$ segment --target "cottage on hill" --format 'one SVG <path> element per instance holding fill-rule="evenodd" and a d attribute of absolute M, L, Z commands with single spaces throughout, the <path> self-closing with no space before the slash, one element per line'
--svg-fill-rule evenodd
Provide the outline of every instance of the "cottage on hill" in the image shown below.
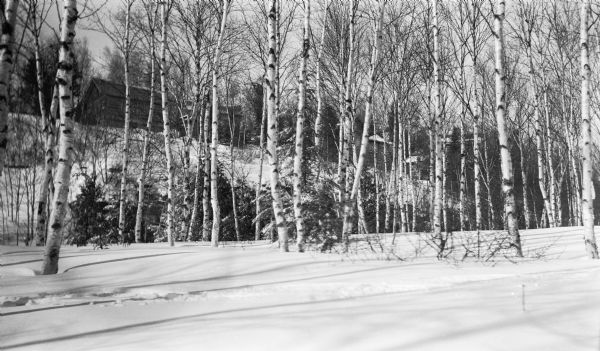
<path fill-rule="evenodd" d="M 92 78 L 77 106 L 75 117 L 75 121 L 81 124 L 117 128 L 123 128 L 125 116 L 125 85 L 112 82 L 98 78 Z M 138 87 L 130 87 L 130 128 L 136 129 L 145 129 L 149 111 L 150 94 L 150 90 Z M 161 107 L 161 94 L 158 92 L 154 92 L 154 106 L 152 127 L 152 131 L 157 132 L 162 132 L 163 128 L 162 112 Z M 169 111 L 172 130 L 183 131 L 181 120 L 178 115 L 178 111 L 175 107 L 172 102 L 169 102 Z"/>

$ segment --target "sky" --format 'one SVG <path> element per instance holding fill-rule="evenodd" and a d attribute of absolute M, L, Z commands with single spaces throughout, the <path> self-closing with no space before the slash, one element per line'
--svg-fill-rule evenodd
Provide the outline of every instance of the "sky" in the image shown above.
<path fill-rule="evenodd" d="M 86 17 L 90 14 L 89 10 L 83 10 L 80 8 L 82 19 L 78 21 L 76 28 L 76 40 L 87 39 L 89 49 L 93 56 L 94 68 L 100 70 L 102 69 L 102 53 L 105 47 L 112 47 L 113 45 L 110 39 L 103 33 L 92 29 L 94 26 L 94 17 Z M 54 31 L 58 32 L 59 24 L 59 17 L 56 8 L 50 10 L 46 21 L 46 25 L 42 31 L 42 37 L 47 38 L 54 36 Z M 120 6 L 123 3 L 119 0 L 87 0 L 88 6 L 91 8 L 103 5 L 101 13 L 106 14 Z M 62 4 L 63 1 L 58 2 Z"/>

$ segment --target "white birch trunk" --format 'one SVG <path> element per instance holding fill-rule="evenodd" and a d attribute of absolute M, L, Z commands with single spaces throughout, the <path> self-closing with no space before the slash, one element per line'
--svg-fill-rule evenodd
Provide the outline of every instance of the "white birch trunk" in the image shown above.
<path fill-rule="evenodd" d="M 119 200 L 119 224 L 118 222 L 119 239 L 124 243 L 126 242 L 124 230 L 125 224 L 125 201 L 127 184 L 126 183 L 128 171 L 129 155 L 130 101 L 129 67 L 130 47 L 129 35 L 130 31 L 130 15 L 132 3 L 132 0 L 127 0 L 126 7 L 125 37 L 124 58 L 125 103 L 125 115 L 122 156 L 122 165 L 121 182 Z"/>
<path fill-rule="evenodd" d="M 433 62 L 434 80 L 434 106 L 435 112 L 433 133 L 435 137 L 435 185 L 434 208 L 433 220 L 434 224 L 434 237 L 439 240 L 439 251 L 443 251 L 445 243 L 441 233 L 442 194 L 442 170 L 443 166 L 442 155 L 442 144 L 444 143 L 441 125 L 442 112 L 441 99 L 441 92 L 440 61 L 438 10 L 438 0 L 434 0 L 433 9 L 433 30 L 434 52 Z"/>
<path fill-rule="evenodd" d="M 255 203 L 256 201 L 255 235 L 255 240 L 260 240 L 261 230 L 261 225 L 260 221 L 262 216 L 261 209 L 261 201 L 262 178 L 264 159 L 265 130 L 267 122 L 267 91 L 265 86 L 263 83 L 263 103 L 260 135 L 259 144 L 260 153 L 259 160 L 259 166 L 258 181 L 256 186 Z"/>
<path fill-rule="evenodd" d="M 353 0 L 350 4 L 351 15 L 349 28 L 348 51 L 348 63 L 346 69 L 346 73 L 344 97 L 344 110 L 341 128 L 343 128 L 343 140 L 339 143 L 342 151 L 341 173 L 341 177 L 345 179 L 343 187 L 340 187 L 341 194 L 340 198 L 343 205 L 342 212 L 343 221 L 342 236 L 342 240 L 344 244 L 344 252 L 346 252 L 349 244 L 349 235 L 352 230 L 353 219 L 350 215 L 354 209 L 350 193 L 350 176 L 351 172 L 350 167 L 350 159 L 352 148 L 352 117 L 353 113 L 352 92 L 352 83 L 354 71 L 353 65 L 354 61 L 356 14 L 358 4 L 358 0 Z"/>
<path fill-rule="evenodd" d="M 304 16 L 303 39 L 303 45 L 301 55 L 301 62 L 298 80 L 298 107 L 296 129 L 296 135 L 293 183 L 293 201 L 297 238 L 296 237 L 297 248 L 299 252 L 304 252 L 305 233 L 303 212 L 302 205 L 302 190 L 303 186 L 302 181 L 303 177 L 302 168 L 303 161 L 305 108 L 306 90 L 307 68 L 307 62 L 309 57 L 310 41 L 309 33 L 310 31 L 310 0 L 304 0 Z"/>
<path fill-rule="evenodd" d="M 163 130 L 166 160 L 166 168 L 168 173 L 167 186 L 167 238 L 170 246 L 174 246 L 174 242 L 173 229 L 174 225 L 173 212 L 173 200 L 174 172 L 170 139 L 170 126 L 168 106 L 168 100 L 166 76 L 166 62 L 167 18 L 167 4 L 163 1 L 161 8 L 162 29 L 161 46 L 161 62 L 160 67 L 161 89 L 161 105 L 163 121 Z"/>
<path fill-rule="evenodd" d="M 516 250 L 517 256 L 522 257 L 522 253 L 520 237 L 517 218 L 517 211 L 515 203 L 513 169 L 508 140 L 508 129 L 505 118 L 506 109 L 505 100 L 505 79 L 503 63 L 504 58 L 503 27 L 503 23 L 505 15 L 505 0 L 497 0 L 497 10 L 494 14 L 495 59 L 496 114 L 500 150 L 502 174 L 502 182 L 505 199 L 505 214 L 507 227 L 509 234 L 513 241 L 513 245 Z"/>
<path fill-rule="evenodd" d="M 230 0 L 225 0 L 223 4 L 222 20 L 220 26 L 219 34 L 213 58 L 212 87 L 212 137 L 210 150 L 211 156 L 211 175 L 210 179 L 211 189 L 211 200 L 213 219 L 211 237 L 211 245 L 217 248 L 219 239 L 221 218 L 220 213 L 220 207 L 218 199 L 217 165 L 218 129 L 219 112 L 218 105 L 218 86 L 220 58 L 222 41 L 226 26 L 229 10 Z"/>
<path fill-rule="evenodd" d="M 586 251 L 590 258 L 595 259 L 599 259 L 594 229 L 592 166 L 592 145 L 590 115 L 590 83 L 591 69 L 589 63 L 588 28 L 588 18 L 591 11 L 591 5 L 590 0 L 584 0 L 580 8 L 581 18 L 580 40 L 581 50 L 581 82 L 582 119 L 581 123 L 582 143 L 582 203 L 584 230 L 584 236 Z"/>
<path fill-rule="evenodd" d="M 72 85 L 73 79 L 74 57 L 71 51 L 75 34 L 75 27 L 78 15 L 76 0 L 66 0 L 64 4 L 60 36 L 61 45 L 59 51 L 59 63 L 56 81 L 58 85 L 60 100 L 60 119 L 61 123 L 59 145 L 59 151 L 55 182 L 55 190 L 51 213 L 49 217 L 49 229 L 42 266 L 42 274 L 56 274 L 58 270 L 58 264 L 63 232 L 63 225 L 67 210 L 71 171 L 74 156 L 73 141 L 73 108 Z"/>
<path fill-rule="evenodd" d="M 47 224 L 47 220 L 49 209 L 47 205 L 47 201 L 52 199 L 52 194 L 50 192 L 52 186 L 54 166 L 54 159 L 56 143 L 55 128 L 59 102 L 58 91 L 58 87 L 55 83 L 54 87 L 52 100 L 49 112 L 42 112 L 42 118 L 44 118 L 44 125 L 43 130 L 45 138 L 44 144 L 45 158 L 44 170 L 39 189 L 35 241 L 36 246 L 44 246 L 48 228 Z M 40 103 L 43 104 L 44 96 L 40 96 Z"/>
<path fill-rule="evenodd" d="M 545 184 L 545 168 L 543 158 L 543 133 L 540 120 L 539 105 L 539 96 L 535 85 L 533 60 L 530 41 L 528 43 L 527 51 L 529 58 L 529 82 L 530 94 L 533 99 L 534 119 L 536 138 L 537 164 L 538 172 L 538 185 L 542 196 L 544 207 L 549 218 L 548 219 L 551 227 L 555 227 L 554 213 L 551 209 L 550 200 L 549 202 L 548 193 Z"/>
<path fill-rule="evenodd" d="M 207 107 L 204 115 L 203 134 L 203 163 L 204 167 L 203 178 L 202 203 L 203 211 L 202 240 L 209 241 L 212 226 L 210 222 L 211 209 L 210 196 L 210 190 L 211 184 L 210 180 L 211 172 L 211 163 L 210 161 L 211 157 L 209 139 L 210 135 L 212 110 Z"/>
<path fill-rule="evenodd" d="M 204 142 L 205 138 L 203 125 L 204 125 L 206 116 L 208 99 L 209 97 L 208 93 L 205 91 L 200 113 L 199 126 L 200 133 L 198 140 L 199 145 L 197 153 L 197 160 L 194 190 L 194 197 L 191 214 L 186 237 L 186 241 L 191 241 L 193 234 L 193 230 L 196 225 L 198 218 L 198 209 L 200 201 L 201 180 L 203 176 L 204 166 L 203 162 L 204 156 L 204 151 L 206 150 Z"/>
<path fill-rule="evenodd" d="M 17 13 L 19 2 L 18 0 L 7 0 L 5 3 L 4 16 L 0 38 L 0 176 L 2 176 L 6 157 L 6 153 L 8 142 L 8 132 L 9 94 L 10 76 L 12 71 L 13 61 L 13 35 L 16 23 Z"/>
<path fill-rule="evenodd" d="M 153 16 L 150 24 L 150 49 L 151 53 L 150 72 L 150 87 L 149 110 L 146 127 L 144 135 L 142 151 L 142 163 L 140 173 L 138 180 L 138 201 L 136 213 L 135 230 L 134 229 L 136 243 L 142 242 L 142 224 L 144 201 L 145 195 L 146 177 L 148 169 L 148 159 L 149 147 L 154 109 L 155 74 L 155 61 L 156 57 L 155 46 L 155 24 L 157 17 L 158 6 L 155 6 Z"/>
<path fill-rule="evenodd" d="M 277 0 L 271 0 L 268 22 L 269 49 L 267 79 L 266 80 L 268 100 L 267 106 L 268 124 L 268 133 L 267 146 L 269 158 L 269 162 L 271 166 L 271 190 L 273 211 L 275 219 L 281 251 L 288 252 L 288 232 L 287 223 L 283 213 L 283 201 L 281 197 L 281 187 L 279 177 L 279 164 L 277 151 L 278 141 L 278 135 L 276 107 L 277 103 L 277 92 L 276 69 L 278 57 L 277 56 L 276 23 L 278 14 L 277 9 Z"/>
<path fill-rule="evenodd" d="M 314 130 L 314 147 L 318 155 L 321 151 L 321 140 L 322 118 L 323 102 L 321 85 L 322 85 L 321 67 L 322 63 L 322 58 L 325 38 L 326 28 L 327 10 L 326 10 L 323 24 L 323 28 L 321 34 L 319 47 L 317 55 L 316 68 L 316 76 L 315 80 L 316 84 L 315 92 L 317 101 L 317 106 L 315 123 Z"/>
<path fill-rule="evenodd" d="M 464 120 L 465 116 L 464 111 L 464 104 L 463 109 L 462 119 L 460 123 L 460 177 L 459 212 L 460 230 L 465 232 L 466 228 L 466 163 L 466 154 L 465 133 Z"/>
<path fill-rule="evenodd" d="M 359 190 L 361 176 L 364 168 L 369 140 L 369 132 L 372 115 L 373 103 L 373 94 L 374 90 L 376 69 L 382 37 L 381 32 L 382 25 L 385 7 L 385 1 L 381 1 L 379 5 L 379 15 L 377 21 L 373 51 L 371 55 L 370 70 L 369 78 L 368 82 L 364 121 L 359 154 L 349 199 L 345 204 L 344 213 L 344 235 L 346 245 L 347 243 L 347 238 L 352 229 L 353 215 L 353 211 Z M 350 45 L 351 49 L 350 54 L 350 60 L 348 68 L 348 82 L 346 98 L 347 104 L 350 90 L 351 73 L 352 51 L 354 44 L 354 16 L 351 23 L 351 40 Z"/>

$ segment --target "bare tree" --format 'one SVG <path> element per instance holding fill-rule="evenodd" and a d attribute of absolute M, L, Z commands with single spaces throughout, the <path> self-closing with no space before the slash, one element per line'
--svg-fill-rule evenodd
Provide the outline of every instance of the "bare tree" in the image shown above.
<path fill-rule="evenodd" d="M 505 200 L 504 207 L 508 232 L 512 239 L 517 256 L 522 256 L 521 244 L 517 218 L 514 190 L 514 181 L 512 161 L 509 148 L 507 127 L 505 117 L 506 110 L 505 95 L 504 54 L 504 46 L 503 23 L 505 15 L 505 0 L 497 0 L 497 8 L 494 14 L 495 59 L 496 114 L 496 118 L 500 148 L 502 175 L 502 183 Z"/>
<path fill-rule="evenodd" d="M 218 104 L 218 82 L 220 71 L 220 64 L 221 48 L 223 37 L 225 31 L 230 5 L 230 0 L 225 0 L 222 7 L 220 30 L 213 58 L 212 73 L 212 140 L 210 149 L 211 165 L 210 169 L 211 173 L 210 179 L 211 187 L 211 199 L 213 220 L 212 227 L 211 242 L 213 247 L 218 247 L 220 228 L 220 208 L 218 198 L 217 173 L 217 168 L 218 124 L 219 111 Z"/>
<path fill-rule="evenodd" d="M 591 69 L 589 63 L 588 30 L 588 18 L 591 11 L 591 0 L 585 0 L 581 5 L 580 11 L 581 21 L 580 37 L 581 55 L 581 99 L 582 119 L 581 123 L 582 151 L 582 192 L 584 228 L 584 235 L 586 250 L 590 258 L 595 259 L 599 259 L 597 246 L 594 231 L 593 205 L 592 186 L 592 159 L 591 150 L 592 148 L 590 114 L 590 83 Z"/>
<path fill-rule="evenodd" d="M 10 76 L 13 64 L 13 37 L 17 15 L 17 11 L 19 3 L 19 0 L 7 0 L 5 3 L 4 14 L 4 18 L 0 40 L 0 176 L 2 175 L 6 156 L 6 152 L 8 141 L 8 118 L 9 108 L 8 104 L 9 94 Z"/>
<path fill-rule="evenodd" d="M 294 163 L 293 193 L 293 200 L 297 237 L 297 247 L 299 252 L 304 252 L 305 228 L 302 204 L 303 174 L 302 170 L 304 142 L 304 132 L 305 108 L 307 77 L 307 62 L 309 57 L 310 43 L 309 35 L 310 31 L 310 0 L 304 0 L 304 11 L 303 40 L 300 69 L 298 79 L 298 107 L 296 129 L 296 137 Z"/>
<path fill-rule="evenodd" d="M 67 208 L 67 201 L 69 190 L 72 164 L 74 156 L 73 143 L 73 121 L 71 117 L 73 113 L 72 87 L 73 81 L 73 59 L 72 48 L 78 14 L 76 0 L 67 0 L 64 4 L 62 19 L 60 39 L 62 43 L 59 52 L 59 67 L 56 80 L 59 92 L 60 129 L 59 150 L 59 155 L 56 172 L 55 185 L 56 190 L 53 201 L 52 209 L 49 219 L 50 228 L 48 234 L 42 267 L 42 274 L 55 274 L 58 270 L 58 263 L 63 231 L 63 225 Z"/>
<path fill-rule="evenodd" d="M 268 131 L 267 147 L 271 169 L 271 190 L 273 211 L 275 218 L 275 224 L 277 228 L 280 247 L 281 252 L 288 252 L 288 232 L 287 223 L 283 213 L 283 202 L 281 196 L 281 186 L 279 176 L 279 164 L 277 147 L 278 143 L 278 134 L 276 109 L 278 92 L 277 85 L 277 76 L 276 69 L 278 58 L 277 42 L 276 38 L 277 18 L 279 14 L 277 10 L 277 4 L 278 0 L 271 0 L 268 18 L 268 30 L 269 44 L 268 67 L 266 81 L 268 101 L 267 99 Z"/>

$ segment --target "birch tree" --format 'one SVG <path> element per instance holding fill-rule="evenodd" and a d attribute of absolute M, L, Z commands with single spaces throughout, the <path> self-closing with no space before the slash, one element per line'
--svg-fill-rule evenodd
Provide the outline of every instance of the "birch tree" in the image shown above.
<path fill-rule="evenodd" d="M 442 195 L 442 170 L 443 166 L 442 157 L 442 153 L 443 133 L 441 125 L 442 111 L 441 91 L 439 33 L 438 8 L 438 0 L 433 0 L 433 63 L 434 113 L 433 128 L 435 152 L 434 151 L 435 163 L 435 184 L 434 207 L 433 219 L 434 225 L 434 237 L 440 240 L 440 251 L 444 250 L 444 239 L 442 238 L 441 227 Z"/>
<path fill-rule="evenodd" d="M 581 100 L 582 118 L 581 122 L 582 154 L 582 206 L 584 229 L 584 236 L 586 251 L 589 257 L 593 259 L 599 259 L 598 252 L 595 236 L 594 229 L 593 197 L 592 194 L 593 190 L 592 175 L 592 145 L 590 115 L 590 84 L 591 68 L 589 62 L 588 23 L 588 18 L 591 11 L 591 0 L 583 0 L 580 9 L 581 22 L 580 35 L 581 59 Z"/>
<path fill-rule="evenodd" d="M 149 145 L 152 130 L 152 126 L 154 111 L 155 73 L 155 62 L 156 58 L 155 41 L 155 27 L 158 15 L 158 7 L 155 3 L 151 1 L 148 6 L 147 11 L 150 33 L 149 32 L 150 46 L 150 86 L 149 109 L 145 133 L 144 132 L 142 151 L 142 161 L 138 183 L 138 202 L 137 206 L 134 232 L 135 234 L 135 241 L 138 243 L 142 242 L 142 221 L 146 182 L 146 177 L 148 169 Z"/>
<path fill-rule="evenodd" d="M 63 9 L 60 36 L 61 45 L 59 51 L 59 63 L 56 81 L 59 92 L 60 129 L 59 150 L 55 181 L 55 192 L 49 222 L 50 226 L 44 253 L 42 268 L 42 274 L 56 274 L 58 270 L 58 264 L 63 232 L 63 225 L 67 210 L 71 171 L 74 156 L 73 141 L 73 122 L 72 118 L 74 106 L 72 92 L 74 57 L 72 49 L 78 15 L 76 0 L 65 0 Z"/>
<path fill-rule="evenodd" d="M 382 30 L 386 0 L 379 0 L 379 12 L 376 21 L 374 44 L 371 55 L 370 68 L 366 99 L 365 114 L 363 125 L 363 130 L 361 138 L 361 144 L 356 169 L 354 176 L 350 198 L 352 202 L 356 200 L 357 195 L 359 191 L 360 179 L 365 166 L 366 156 L 369 139 L 369 131 L 371 122 L 373 106 L 373 95 L 375 87 L 376 71 L 381 43 L 382 37 Z M 345 211 L 349 211 L 353 208 L 353 204 L 350 204 L 352 207 L 348 207 Z M 351 212 L 347 212 L 347 216 L 351 219 Z M 351 227 L 349 223 L 347 227 Z"/>
<path fill-rule="evenodd" d="M 267 102 L 268 128 L 267 146 L 271 171 L 271 191 L 273 211 L 275 219 L 281 251 L 288 252 L 288 232 L 287 223 L 283 213 L 283 202 L 281 196 L 281 186 L 279 176 L 279 164 L 277 147 L 278 145 L 278 130 L 277 125 L 276 102 L 278 93 L 276 68 L 278 59 L 278 55 L 276 35 L 276 24 L 278 15 L 277 6 L 278 0 L 271 0 L 268 18 L 268 34 L 269 40 L 268 67 L 266 81 L 268 101 Z"/>
<path fill-rule="evenodd" d="M 309 32 L 310 34 L 310 0 L 304 0 L 303 44 L 301 54 L 301 60 L 298 78 L 298 110 L 297 114 L 295 152 L 294 160 L 293 189 L 293 202 L 296 228 L 297 238 L 297 248 L 299 252 L 304 252 L 305 230 L 302 203 L 303 174 L 302 169 L 303 160 L 305 107 L 307 78 L 307 62 L 309 57 L 310 43 Z"/>
<path fill-rule="evenodd" d="M 211 196 L 212 213 L 213 219 L 211 237 L 211 244 L 214 248 L 218 246 L 220 227 L 220 207 L 218 197 L 217 174 L 217 165 L 218 129 L 219 114 L 218 99 L 218 84 L 220 64 L 221 48 L 224 33 L 226 28 L 227 18 L 229 12 L 230 0 L 224 0 L 223 5 L 219 34 L 213 57 L 212 76 L 212 136 L 210 152 L 211 160 L 210 172 Z"/>
<path fill-rule="evenodd" d="M 5 2 L 4 15 L 4 19 L 0 36 L 0 176 L 2 176 L 6 157 L 6 153 L 8 142 L 8 131 L 9 95 L 10 75 L 12 71 L 13 61 L 13 38 L 19 2 L 18 0 L 8 0 Z"/>
<path fill-rule="evenodd" d="M 125 117 L 123 137 L 122 162 L 121 185 L 119 199 L 119 222 L 118 226 L 120 240 L 125 241 L 124 231 L 125 223 L 125 197 L 129 158 L 130 112 L 130 91 L 129 72 L 130 46 L 130 22 L 131 8 L 133 4 L 133 0 L 127 0 L 126 5 L 125 33 L 124 54 L 124 58 L 125 108 Z"/>
<path fill-rule="evenodd" d="M 497 0 L 497 8 L 494 14 L 495 60 L 495 82 L 496 118 L 500 148 L 502 176 L 502 185 L 504 196 L 504 205 L 506 221 L 509 235 L 512 239 L 517 256 L 522 257 L 522 252 L 517 217 L 514 190 L 514 181 L 512 161 L 508 141 L 508 130 L 505 117 L 506 107 L 504 63 L 504 46 L 503 23 L 505 15 L 505 0 Z"/>
<path fill-rule="evenodd" d="M 173 229 L 174 223 L 173 214 L 173 199 L 174 171 L 171 144 L 169 112 L 168 103 L 166 61 L 167 33 L 168 9 L 167 0 L 161 2 L 161 20 L 162 24 L 161 39 L 160 71 L 161 91 L 161 107 L 163 122 L 163 130 L 165 153 L 166 159 L 167 181 L 167 238 L 170 246 L 174 246 L 174 240 Z"/>
<path fill-rule="evenodd" d="M 49 191 L 52 180 L 52 173 L 54 168 L 55 128 L 55 123 L 58 104 L 58 89 L 54 84 L 51 106 L 49 112 L 45 105 L 46 98 L 44 93 L 42 60 L 40 50 L 40 37 L 43 24 L 46 17 L 52 6 L 46 6 L 46 3 L 39 4 L 38 0 L 31 0 L 29 3 L 29 10 L 31 23 L 29 28 L 34 40 L 34 48 L 36 75 L 36 85 L 38 98 L 38 102 L 43 125 L 42 130 L 44 137 L 44 168 L 42 178 L 39 184 L 37 208 L 36 211 L 37 216 L 34 241 L 36 246 L 40 246 L 44 245 L 47 226 L 47 219 L 48 215 L 47 206 Z"/>

